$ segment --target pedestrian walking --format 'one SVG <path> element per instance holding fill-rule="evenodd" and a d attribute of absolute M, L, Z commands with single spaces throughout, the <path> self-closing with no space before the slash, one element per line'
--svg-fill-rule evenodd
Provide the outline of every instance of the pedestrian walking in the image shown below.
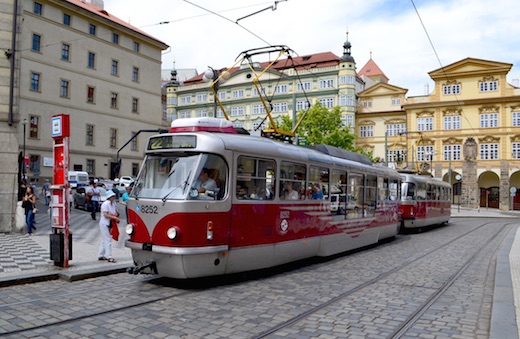
<path fill-rule="evenodd" d="M 36 228 L 34 225 L 34 212 L 36 201 L 36 197 L 34 193 L 34 189 L 30 186 L 26 187 L 26 191 L 25 195 L 23 199 L 22 205 L 23 209 L 24 207 L 27 226 L 27 230 L 29 235 L 31 235 L 33 231 L 33 229 L 36 230 Z"/>
<path fill-rule="evenodd" d="M 102 238 L 100 244 L 98 256 L 98 260 L 106 260 L 111 263 L 115 263 L 117 261 L 112 257 L 111 246 L 112 238 L 111 231 L 111 227 L 117 227 L 117 223 L 120 221 L 117 212 L 116 204 L 115 199 L 115 194 L 112 190 L 107 191 L 106 200 L 101 206 L 101 214 L 99 224 L 100 229 Z M 115 221 L 115 226 L 112 226 L 112 221 Z"/>
<path fill-rule="evenodd" d="M 45 205 L 48 206 L 49 206 L 50 199 L 51 195 L 50 184 L 49 179 L 46 179 L 44 184 L 43 185 L 43 192 L 42 192 L 45 198 Z"/>
<path fill-rule="evenodd" d="M 91 217 L 94 220 L 96 220 L 96 212 L 97 212 L 99 208 L 100 196 L 100 190 L 98 186 L 97 185 L 97 180 L 92 181 L 92 186 L 89 190 L 87 194 L 89 196 L 91 205 L 92 206 Z"/>

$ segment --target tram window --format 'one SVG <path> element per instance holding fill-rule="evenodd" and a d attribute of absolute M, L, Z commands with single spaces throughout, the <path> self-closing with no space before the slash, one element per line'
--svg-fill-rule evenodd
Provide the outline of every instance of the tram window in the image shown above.
<path fill-rule="evenodd" d="M 344 194 L 346 193 L 347 177 L 347 173 L 344 171 L 336 170 L 332 170 L 331 174 L 330 189 L 330 194 Z"/>
<path fill-rule="evenodd" d="M 402 196 L 403 200 L 416 200 L 417 198 L 416 186 L 414 183 L 406 182 L 403 184 Z"/>
<path fill-rule="evenodd" d="M 416 195 L 417 195 L 416 199 L 419 200 L 426 200 L 427 198 L 427 188 L 425 183 L 418 183 L 416 189 Z"/>
<path fill-rule="evenodd" d="M 348 178 L 349 182 L 347 194 L 346 204 L 347 208 L 347 214 L 349 218 L 359 218 L 363 217 L 364 213 L 364 175 L 359 173 L 350 173 Z"/>
<path fill-rule="evenodd" d="M 309 166 L 309 181 L 308 186 L 306 191 L 307 199 L 319 200 L 328 199 L 329 185 L 329 169 L 325 168 L 313 166 Z"/>
<path fill-rule="evenodd" d="M 388 178 L 380 177 L 377 178 L 378 198 L 378 203 L 381 203 L 385 201 L 389 200 L 389 185 Z"/>
<path fill-rule="evenodd" d="M 376 204 L 377 200 L 377 177 L 374 175 L 366 175 L 365 191 L 364 202 L 364 216 L 371 217 L 375 215 Z"/>
<path fill-rule="evenodd" d="M 393 201 L 398 200 L 398 197 L 400 197 L 400 185 L 398 180 L 396 179 L 390 179 L 389 184 L 389 199 Z"/>
<path fill-rule="evenodd" d="M 237 166 L 236 197 L 242 200 L 274 200 L 275 180 L 275 164 L 274 160 L 259 159 L 245 156 L 238 157 Z"/>
<path fill-rule="evenodd" d="M 223 158 L 217 155 L 207 154 L 202 154 L 201 157 L 200 168 L 197 172 L 197 175 L 194 179 L 192 188 L 196 188 L 199 193 L 198 200 L 219 200 L 223 198 L 226 192 L 226 183 L 228 168 Z"/>
<path fill-rule="evenodd" d="M 302 164 L 292 163 L 293 162 L 282 161 L 281 165 L 280 174 L 280 199 L 293 200 L 301 200 L 305 199 L 305 192 L 306 166 Z"/>

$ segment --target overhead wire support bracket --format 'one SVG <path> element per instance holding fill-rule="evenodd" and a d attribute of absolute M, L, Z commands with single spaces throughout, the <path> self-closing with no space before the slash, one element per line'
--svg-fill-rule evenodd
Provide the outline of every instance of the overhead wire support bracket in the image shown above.
<path fill-rule="evenodd" d="M 280 0 L 274 2 L 274 5 L 268 7 L 255 12 L 240 18 L 234 22 L 238 24 L 239 21 L 252 16 L 258 14 L 267 10 L 270 9 L 274 12 L 277 8 L 277 4 L 280 2 L 284 2 L 288 0 Z"/>

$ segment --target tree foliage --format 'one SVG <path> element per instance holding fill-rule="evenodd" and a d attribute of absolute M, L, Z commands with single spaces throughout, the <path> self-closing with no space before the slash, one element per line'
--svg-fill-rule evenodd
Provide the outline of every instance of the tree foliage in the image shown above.
<path fill-rule="evenodd" d="M 337 106 L 329 110 L 318 102 L 308 110 L 296 133 L 297 136 L 306 140 L 308 144 L 312 145 L 323 144 L 329 145 L 363 154 L 372 159 L 372 152 L 367 152 L 360 148 L 355 146 L 356 135 L 350 132 L 350 126 L 344 126 L 341 120 L 341 109 Z M 291 131 L 293 127 L 293 120 L 287 115 L 281 117 L 277 124 L 277 128 L 282 129 L 287 131 Z M 302 115 L 306 111 L 300 111 L 297 115 L 296 121 L 299 121 Z"/>

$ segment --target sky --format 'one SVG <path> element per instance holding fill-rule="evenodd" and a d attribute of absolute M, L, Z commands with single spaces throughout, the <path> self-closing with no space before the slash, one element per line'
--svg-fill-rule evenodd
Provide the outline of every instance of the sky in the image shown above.
<path fill-rule="evenodd" d="M 390 84 L 408 89 L 408 96 L 424 95 L 433 90 L 434 83 L 427 73 L 469 57 L 514 64 L 507 78 L 510 84 L 520 77 L 520 0 L 410 0 L 295 0 L 277 1 L 276 10 L 269 8 L 275 5 L 275 1 L 245 0 L 104 0 L 104 8 L 113 15 L 129 23 L 170 46 L 162 55 L 162 69 L 172 69 L 174 62 L 177 69 L 194 68 L 201 74 L 210 66 L 216 69 L 232 66 L 242 51 L 273 45 L 286 45 L 298 56 L 324 52 L 331 52 L 341 57 L 347 34 L 352 46 L 351 51 L 359 71 L 371 57 L 390 80 Z M 264 59 L 257 61 L 267 61 L 270 57 L 266 55 Z"/>

